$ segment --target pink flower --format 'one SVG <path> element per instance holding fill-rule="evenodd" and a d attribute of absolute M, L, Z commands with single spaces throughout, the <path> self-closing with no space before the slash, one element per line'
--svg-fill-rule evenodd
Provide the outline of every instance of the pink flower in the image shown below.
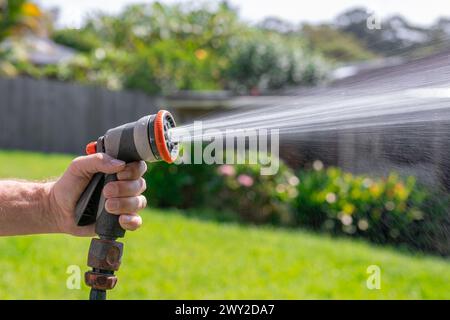
<path fill-rule="evenodd" d="M 248 175 L 244 174 L 240 174 L 237 179 L 240 184 L 245 187 L 251 187 L 253 185 L 254 181 L 252 177 Z"/>
<path fill-rule="evenodd" d="M 235 174 L 235 170 L 233 166 L 229 165 L 220 165 L 218 169 L 219 174 L 226 176 L 233 176 Z"/>

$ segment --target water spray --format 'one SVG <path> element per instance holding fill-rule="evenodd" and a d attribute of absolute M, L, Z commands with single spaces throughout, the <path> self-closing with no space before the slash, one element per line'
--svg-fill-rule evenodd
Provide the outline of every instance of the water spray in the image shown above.
<path fill-rule="evenodd" d="M 93 269 L 85 273 L 85 283 L 91 287 L 90 300 L 106 300 L 106 291 L 114 288 L 118 279 L 114 274 L 120 267 L 123 250 L 123 244 L 115 240 L 125 236 L 125 230 L 119 225 L 119 215 L 113 215 L 105 210 L 105 199 L 102 193 L 103 188 L 107 183 L 118 180 L 116 174 L 109 174 L 97 173 L 93 177 L 77 203 L 76 210 L 76 222 L 78 226 L 84 226 L 96 223 L 95 232 L 99 238 L 93 238 L 90 245 L 87 264 Z M 178 155 L 178 142 L 172 142 L 168 136 L 168 131 L 176 126 L 175 120 L 168 111 L 160 110 L 157 114 L 146 116 L 136 121 L 109 130 L 96 141 L 88 144 L 86 148 L 86 154 L 101 152 L 128 163 L 143 160 L 148 162 L 163 161 L 171 164 Z"/>

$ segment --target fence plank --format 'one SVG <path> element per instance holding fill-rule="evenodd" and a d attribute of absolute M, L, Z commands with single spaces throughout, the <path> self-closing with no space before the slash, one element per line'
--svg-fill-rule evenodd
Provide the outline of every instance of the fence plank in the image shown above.
<path fill-rule="evenodd" d="M 110 128 L 128 122 L 133 121 L 144 115 L 157 112 L 160 99 L 148 96 L 142 93 L 129 91 L 114 92 L 98 87 L 92 87 L 47 80 L 39 80 L 20 77 L 12 79 L 0 78 L 0 149 L 19 149 L 49 152 L 58 152 L 79 154 L 83 152 L 84 146 L 87 142 L 95 139 Z"/>

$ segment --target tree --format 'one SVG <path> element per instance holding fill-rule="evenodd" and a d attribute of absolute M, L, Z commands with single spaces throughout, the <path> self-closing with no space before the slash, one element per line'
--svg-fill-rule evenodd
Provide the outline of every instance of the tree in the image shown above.
<path fill-rule="evenodd" d="M 34 3 L 24 0 L 0 0 L 0 42 L 9 36 L 24 33 L 22 32 L 30 31 L 34 33 L 46 33 L 49 22 L 48 16 Z"/>
<path fill-rule="evenodd" d="M 9 35 L 11 31 L 19 22 L 22 16 L 22 8 L 26 0 L 0 0 L 0 42 Z"/>
<path fill-rule="evenodd" d="M 324 56 L 332 61 L 339 62 L 351 62 L 371 59 L 375 56 L 372 52 L 366 49 L 363 43 L 350 33 L 344 32 L 329 25 L 311 25 L 305 24 L 302 29 L 302 33 L 308 41 L 312 49 L 323 54 Z"/>

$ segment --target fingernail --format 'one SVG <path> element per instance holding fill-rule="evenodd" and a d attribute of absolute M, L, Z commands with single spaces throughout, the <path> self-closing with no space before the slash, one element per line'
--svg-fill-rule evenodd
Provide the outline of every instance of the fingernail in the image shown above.
<path fill-rule="evenodd" d="M 131 175 L 132 174 L 128 171 L 122 171 L 118 173 L 117 176 L 119 180 L 123 180 L 130 179 Z"/>
<path fill-rule="evenodd" d="M 108 183 L 105 187 L 104 189 L 104 193 L 105 197 L 113 197 L 117 195 L 118 193 L 118 188 L 116 184 L 112 183 Z"/>
<path fill-rule="evenodd" d="M 128 215 L 123 215 L 123 219 L 122 217 L 124 223 L 128 223 L 132 222 L 132 221 L 134 218 L 134 216 Z"/>
<path fill-rule="evenodd" d="M 113 210 L 113 211 L 118 209 L 119 205 L 119 201 L 114 199 L 108 199 L 106 203 L 107 208 L 108 212 L 109 210 Z"/>
<path fill-rule="evenodd" d="M 111 159 L 110 162 L 113 166 L 117 166 L 117 167 L 125 165 L 125 162 L 117 159 Z"/>

